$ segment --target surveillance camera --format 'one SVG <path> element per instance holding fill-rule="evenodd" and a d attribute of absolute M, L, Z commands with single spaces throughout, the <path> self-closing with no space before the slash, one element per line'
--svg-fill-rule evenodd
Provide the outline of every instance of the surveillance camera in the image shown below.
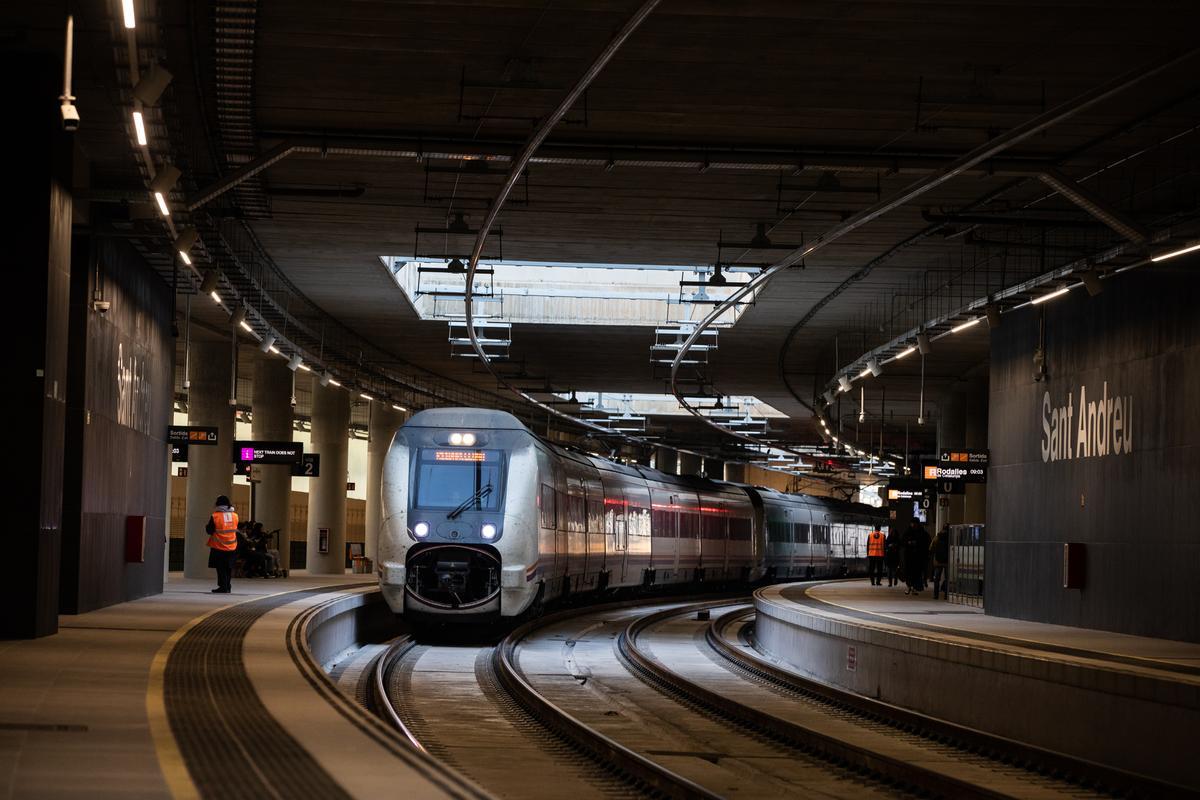
<path fill-rule="evenodd" d="M 111 307 L 111 302 L 106 300 L 98 300 L 93 302 L 93 309 L 102 314 L 107 313 Z"/>
<path fill-rule="evenodd" d="M 64 130 L 71 132 L 77 131 L 81 123 L 80 117 L 78 111 L 74 105 L 69 103 L 63 103 L 60 108 L 62 117 L 62 122 Z"/>

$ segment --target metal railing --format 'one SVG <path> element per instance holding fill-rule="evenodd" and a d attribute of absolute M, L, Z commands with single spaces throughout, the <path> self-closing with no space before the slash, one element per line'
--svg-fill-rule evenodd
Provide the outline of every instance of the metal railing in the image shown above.
<path fill-rule="evenodd" d="M 959 524 L 950 526 L 950 539 L 948 573 L 947 596 L 950 602 L 979 607 L 984 606 L 984 582 L 985 526 L 981 524 Z"/>

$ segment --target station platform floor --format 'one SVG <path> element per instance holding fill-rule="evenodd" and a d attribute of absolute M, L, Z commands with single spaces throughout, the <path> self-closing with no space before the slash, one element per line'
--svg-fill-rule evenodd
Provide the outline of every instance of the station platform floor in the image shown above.
<path fill-rule="evenodd" d="M 0 641 L 0 798 L 161 798 L 212 795 L 190 780 L 170 731 L 187 719 L 198 725 L 193 751 L 222 738 L 221 724 L 239 728 L 238 714 L 261 701 L 273 715 L 291 705 L 302 717 L 289 720 L 299 732 L 310 725 L 315 733 L 303 745 L 339 751 L 335 744 L 320 741 L 321 731 L 350 742 L 337 723 L 338 714 L 330 705 L 323 714 L 312 709 L 325 704 L 296 702 L 296 692 L 308 689 L 286 660 L 285 628 L 307 602 L 373 585 L 373 575 L 316 577 L 297 570 L 287 579 L 235 580 L 231 595 L 211 594 L 212 582 L 171 575 L 163 593 L 76 616 L 61 616 L 59 634 L 35 640 Z M 169 654 L 189 644 L 188 632 L 225 618 L 243 628 L 230 653 L 214 648 L 201 652 L 202 671 L 216 673 L 246 670 L 254 697 L 219 701 L 230 713 L 217 715 L 217 729 L 201 714 L 184 714 L 191 700 L 180 691 L 172 698 Z M 356 791 L 318 785 L 307 796 L 354 796 L 385 788 L 377 784 L 355 787 Z M 228 783 L 244 785 L 243 797 L 256 795 L 242 765 L 228 764 Z M 255 730 L 263 749 L 278 748 L 279 732 Z M 166 724 L 167 707 L 178 707 L 178 718 Z M 252 613 L 233 615 L 221 612 L 236 608 L 255 609 Z M 442 796 L 436 789 L 424 793 L 418 788 L 412 796 Z M 371 756 L 369 748 L 358 747 L 364 759 Z M 364 761 L 360 773 L 372 775 Z M 249 688 L 230 684 L 232 692 Z"/>
<path fill-rule="evenodd" d="M 1200 732 L 1200 644 L 990 616 L 978 608 L 932 599 L 932 591 L 906 596 L 903 586 L 872 586 L 866 579 L 809 584 L 777 584 L 756 591 L 755 644 L 763 653 L 804 676 L 925 715 L 1168 782 L 1200 793 L 1200 780 L 1179 746 Z"/>
<path fill-rule="evenodd" d="M 1200 644 L 1013 619 L 987 615 L 981 608 L 933 599 L 929 588 L 917 595 L 905 595 L 903 586 L 871 586 L 867 579 L 809 586 L 793 585 L 772 588 L 780 598 L 834 618 L 847 620 L 885 630 L 894 630 L 942 641 L 982 645 L 1002 650 L 1035 654 L 1038 658 L 1117 665 L 1149 674 L 1165 674 L 1189 682 L 1193 679 L 1200 684 Z"/>

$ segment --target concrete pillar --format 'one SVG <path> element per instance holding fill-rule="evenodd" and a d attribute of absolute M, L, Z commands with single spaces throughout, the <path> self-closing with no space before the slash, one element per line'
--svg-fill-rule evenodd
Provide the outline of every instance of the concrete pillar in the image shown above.
<path fill-rule="evenodd" d="M 988 450 L 988 386 L 986 382 L 972 387 L 966 398 L 965 446 L 970 449 Z M 987 484 L 967 484 L 964 500 L 963 523 L 984 524 L 986 517 L 986 506 Z"/>
<path fill-rule="evenodd" d="M 234 407 L 229 404 L 231 392 L 231 345 L 229 341 L 201 342 L 192 341 L 189 362 L 188 425 L 218 427 L 218 446 L 190 446 L 188 452 L 188 476 L 186 480 L 186 512 L 184 576 L 188 578 L 204 578 L 214 576 L 215 572 L 207 567 L 208 553 L 205 526 L 211 514 L 215 499 L 221 495 L 231 496 L 233 471 L 230 451 L 235 437 Z M 248 515 L 249 510 L 238 508 L 239 515 Z"/>
<path fill-rule="evenodd" d="M 677 474 L 678 464 L 677 452 L 668 448 L 658 448 L 656 454 L 656 469 L 667 474 Z"/>
<path fill-rule="evenodd" d="M 958 385 L 941 399 L 937 424 L 937 449 L 987 449 L 987 382 L 974 381 Z M 984 523 L 986 484 L 966 484 L 964 495 L 949 495 L 949 505 L 943 506 L 939 504 L 936 525 L 939 530 L 944 524 L 975 523 Z"/>
<path fill-rule="evenodd" d="M 702 457 L 688 453 L 678 453 L 678 474 L 683 475 L 698 475 L 702 471 L 703 463 Z"/>
<path fill-rule="evenodd" d="M 365 555 L 373 561 L 377 559 L 378 534 L 382 523 L 382 508 L 381 485 L 383 465 L 395 433 L 405 420 L 407 415 L 394 409 L 388 403 L 372 402 L 368 430 L 369 430 L 365 520 Z"/>
<path fill-rule="evenodd" d="M 331 386 L 322 388 L 318 381 L 313 381 L 312 396 L 312 450 L 320 455 L 320 476 L 310 479 L 307 536 L 307 569 L 310 574 L 342 575 L 345 568 L 346 515 L 346 494 L 350 408 L 350 397 L 347 391 Z M 320 553 L 321 530 L 328 530 L 328 553 Z"/>
<path fill-rule="evenodd" d="M 724 467 L 724 480 L 739 483 L 746 483 L 747 466 L 743 464 L 726 463 Z"/>
<path fill-rule="evenodd" d="M 256 359 L 253 383 L 252 402 L 252 439 L 257 440 L 289 442 L 293 440 L 293 409 L 291 405 L 293 373 L 288 369 L 284 360 L 276 356 L 261 355 Z M 290 506 L 292 478 L 290 465 L 258 465 L 254 471 L 258 479 L 254 487 L 254 510 L 255 520 L 262 523 L 265 531 L 280 530 L 276 540 L 279 551 L 281 569 L 290 569 Z"/>

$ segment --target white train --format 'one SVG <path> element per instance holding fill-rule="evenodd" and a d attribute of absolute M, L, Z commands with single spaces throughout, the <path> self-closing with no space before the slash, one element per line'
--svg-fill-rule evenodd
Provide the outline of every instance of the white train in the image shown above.
<path fill-rule="evenodd" d="M 379 539 L 378 566 L 382 592 L 393 612 L 425 620 L 479 621 L 518 616 L 537 604 L 571 593 L 698 582 L 747 582 L 841 575 L 865 569 L 866 536 L 872 526 L 884 524 L 884 513 L 871 507 L 628 466 L 562 448 L 539 438 L 509 413 L 485 409 L 443 408 L 416 413 L 395 435 L 383 469 L 383 523 Z"/>

